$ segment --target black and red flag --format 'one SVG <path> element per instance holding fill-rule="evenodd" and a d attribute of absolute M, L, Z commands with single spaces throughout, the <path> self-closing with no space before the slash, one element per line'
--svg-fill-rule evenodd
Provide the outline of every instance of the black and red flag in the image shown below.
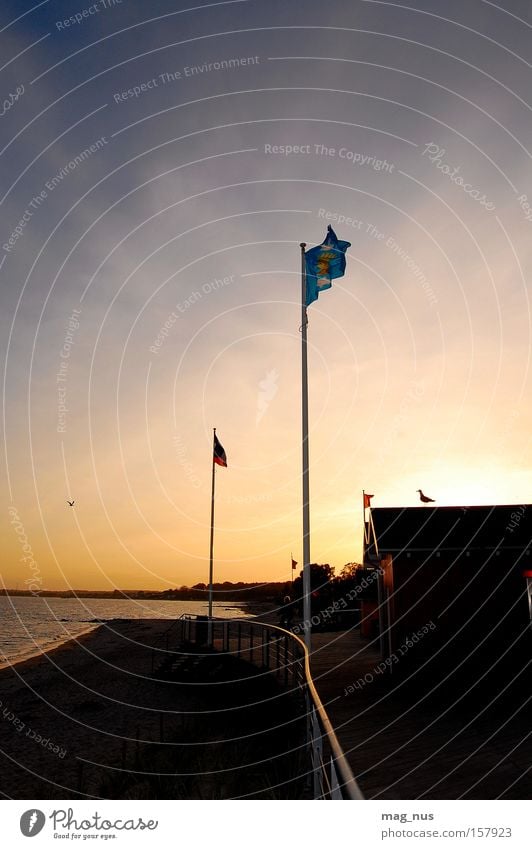
<path fill-rule="evenodd" d="M 227 461 L 226 454 L 223 448 L 216 435 L 214 436 L 213 462 L 223 467 L 227 467 Z"/>

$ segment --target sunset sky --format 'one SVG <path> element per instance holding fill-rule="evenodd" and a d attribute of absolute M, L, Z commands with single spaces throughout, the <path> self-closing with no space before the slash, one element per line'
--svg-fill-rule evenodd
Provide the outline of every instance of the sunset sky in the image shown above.
<path fill-rule="evenodd" d="M 228 469 L 217 469 L 216 580 L 290 580 L 290 552 L 301 563 L 301 443 L 300 242 L 319 244 L 331 223 L 340 239 L 351 241 L 345 274 L 309 308 L 311 560 L 340 568 L 361 555 L 363 489 L 374 494 L 373 506 L 416 505 L 420 487 L 440 505 L 529 503 L 532 495 L 531 337 L 529 282 L 532 263 L 532 18 L 529 2 L 417 2 L 247 0 L 186 4 L 181 0 L 73 2 L 6 0 L 0 10 L 2 76 L 0 306 L 4 401 L 1 581 L 8 588 L 38 578 L 40 588 L 167 588 L 207 580 L 213 426 L 227 453 Z"/>

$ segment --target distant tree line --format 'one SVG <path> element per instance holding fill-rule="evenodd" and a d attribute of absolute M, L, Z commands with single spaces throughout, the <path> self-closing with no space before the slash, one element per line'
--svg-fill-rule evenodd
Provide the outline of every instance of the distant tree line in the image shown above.
<path fill-rule="evenodd" d="M 344 566 L 338 576 L 334 576 L 334 568 L 327 564 L 310 564 L 311 611 L 312 615 L 317 614 L 338 602 L 349 599 L 348 606 L 356 607 L 362 599 L 372 599 L 377 597 L 377 582 L 371 578 L 373 570 L 365 568 L 360 564 L 355 562 L 350 562 Z M 301 615 L 302 613 L 303 583 L 302 571 L 293 583 L 292 599 L 300 608 Z"/>
<path fill-rule="evenodd" d="M 352 562 L 345 565 L 338 576 L 334 576 L 334 568 L 327 564 L 310 564 L 312 603 L 313 612 L 318 612 L 351 593 L 353 589 L 363 587 L 357 598 L 372 597 L 376 594 L 376 582 L 370 581 L 366 588 L 368 571 L 358 563 Z M 302 571 L 293 581 L 277 582 L 218 582 L 213 584 L 213 599 L 218 602 L 247 602 L 281 604 L 285 596 L 289 595 L 295 604 L 300 604 L 303 596 Z M 191 587 L 183 585 L 177 588 L 165 590 L 126 590 L 92 591 L 88 590 L 40 591 L 38 595 L 46 597 L 77 598 L 96 598 L 161 600 L 204 601 L 208 598 L 208 585 L 200 581 Z M 38 594 L 24 590 L 1 589 L 0 596 L 26 596 Z"/>

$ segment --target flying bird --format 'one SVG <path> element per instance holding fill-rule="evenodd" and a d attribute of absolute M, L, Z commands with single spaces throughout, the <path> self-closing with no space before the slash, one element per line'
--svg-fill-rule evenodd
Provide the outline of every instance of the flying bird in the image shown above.
<path fill-rule="evenodd" d="M 74 500 L 71 501 L 67 499 L 67 504 L 68 502 L 69 506 L 73 507 L 75 502 Z"/>
<path fill-rule="evenodd" d="M 435 500 L 423 494 L 422 490 L 420 489 L 416 490 L 419 494 L 421 503 L 430 503 L 435 501 Z"/>

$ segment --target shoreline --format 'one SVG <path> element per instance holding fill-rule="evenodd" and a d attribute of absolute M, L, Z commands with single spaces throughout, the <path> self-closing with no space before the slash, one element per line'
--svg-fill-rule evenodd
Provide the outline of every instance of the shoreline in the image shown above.
<path fill-rule="evenodd" d="M 233 771 L 237 789 L 241 760 L 249 757 L 247 743 L 239 743 L 242 726 L 235 722 L 234 702 L 244 690 L 254 706 L 263 681 L 260 674 L 256 685 L 254 675 L 238 684 L 238 674 L 231 658 L 223 660 L 225 671 L 220 673 L 220 660 L 208 653 L 181 651 L 177 627 L 172 630 L 172 623 L 167 618 L 106 622 L 46 652 L 0 670 L 0 792 L 4 798 L 43 800 L 64 799 L 147 798 L 144 793 L 170 792 L 159 788 L 157 775 L 180 798 L 206 798 L 205 793 L 218 794 L 218 781 L 225 787 L 227 770 Z M 254 710 L 248 716 L 255 721 L 267 721 Z M 198 661 L 204 671 L 197 680 L 194 671 Z"/>
<path fill-rule="evenodd" d="M 62 639 L 59 638 L 40 648 L 16 655 L 11 658 L 6 658 L 6 655 L 1 655 L 7 659 L 0 662 L 0 674 L 4 669 L 8 669 L 42 657 L 44 655 L 51 654 L 58 649 L 75 642 L 80 638 L 98 629 L 103 623 L 96 623 L 75 635 L 70 635 Z"/>
<path fill-rule="evenodd" d="M 240 798 L 244 774 L 256 798 L 272 798 L 280 768 L 292 781 L 293 759 L 283 760 L 293 735 L 285 736 L 285 701 L 277 701 L 276 683 L 227 656 L 180 649 L 177 627 L 172 631 L 168 619 L 145 619 L 105 623 L 45 653 L 0 670 L 0 792 L 4 798 L 21 800 L 169 798 L 173 799 Z M 266 766 L 257 773 L 256 758 Z"/>
<path fill-rule="evenodd" d="M 167 653 L 166 645 L 179 656 L 177 629 L 171 630 L 178 618 L 114 619 L 92 624 L 78 634 L 2 664 L 0 668 L 0 792 L 4 798 L 22 799 L 105 798 L 114 782 L 126 781 L 129 771 L 135 771 L 140 753 L 164 740 L 185 739 L 204 733 L 201 715 L 210 704 L 210 693 L 185 685 L 177 686 L 156 670 Z M 223 605 L 217 612 L 223 616 L 224 608 L 239 609 L 245 618 L 264 618 L 272 604 Z"/>
<path fill-rule="evenodd" d="M 52 657 L 61 650 L 69 650 L 77 646 L 82 646 L 85 638 L 101 629 L 114 625 L 135 625 L 135 623 L 167 623 L 169 629 L 177 619 L 170 617 L 166 618 L 141 619 L 133 618 L 113 618 L 106 620 L 95 620 L 93 624 L 76 634 L 67 636 L 63 639 L 57 639 L 45 646 L 0 662 L 0 686 L 2 681 L 2 672 L 17 667 L 25 667 L 30 670 L 37 664 L 48 657 Z M 273 616 L 277 616 L 277 606 L 267 602 L 244 602 L 237 605 L 225 605 L 223 609 L 233 609 L 237 607 L 245 613 L 247 618 L 257 618 L 264 617 L 266 622 Z M 237 619 L 241 617 L 230 617 Z"/>
<path fill-rule="evenodd" d="M 98 789 L 107 772 L 110 776 L 125 763 L 131 765 L 140 745 L 158 740 L 164 723 L 165 733 L 172 733 L 182 727 L 184 713 L 191 704 L 187 692 L 177 694 L 168 684 L 154 680 L 151 671 L 152 652 L 159 646 L 171 623 L 166 619 L 148 619 L 100 625 L 49 650 L 0 669 L 0 791 L 6 798 L 100 798 Z"/>
<path fill-rule="evenodd" d="M 39 648 L 35 646 L 10 657 L 0 651 L 0 674 L 3 670 L 17 666 L 53 653 L 60 648 L 76 642 L 81 638 L 96 631 L 99 627 L 115 624 L 155 621 L 153 622 L 166 621 L 169 626 L 180 617 L 169 616 L 165 617 L 144 618 L 128 617 L 96 618 L 83 624 L 87 626 L 75 634 L 70 634 L 53 639 Z M 233 603 L 229 602 L 218 602 L 221 611 L 239 609 L 247 617 L 253 617 L 264 611 L 267 604 L 248 602 Z M 74 619 L 71 624 L 76 624 Z"/>

